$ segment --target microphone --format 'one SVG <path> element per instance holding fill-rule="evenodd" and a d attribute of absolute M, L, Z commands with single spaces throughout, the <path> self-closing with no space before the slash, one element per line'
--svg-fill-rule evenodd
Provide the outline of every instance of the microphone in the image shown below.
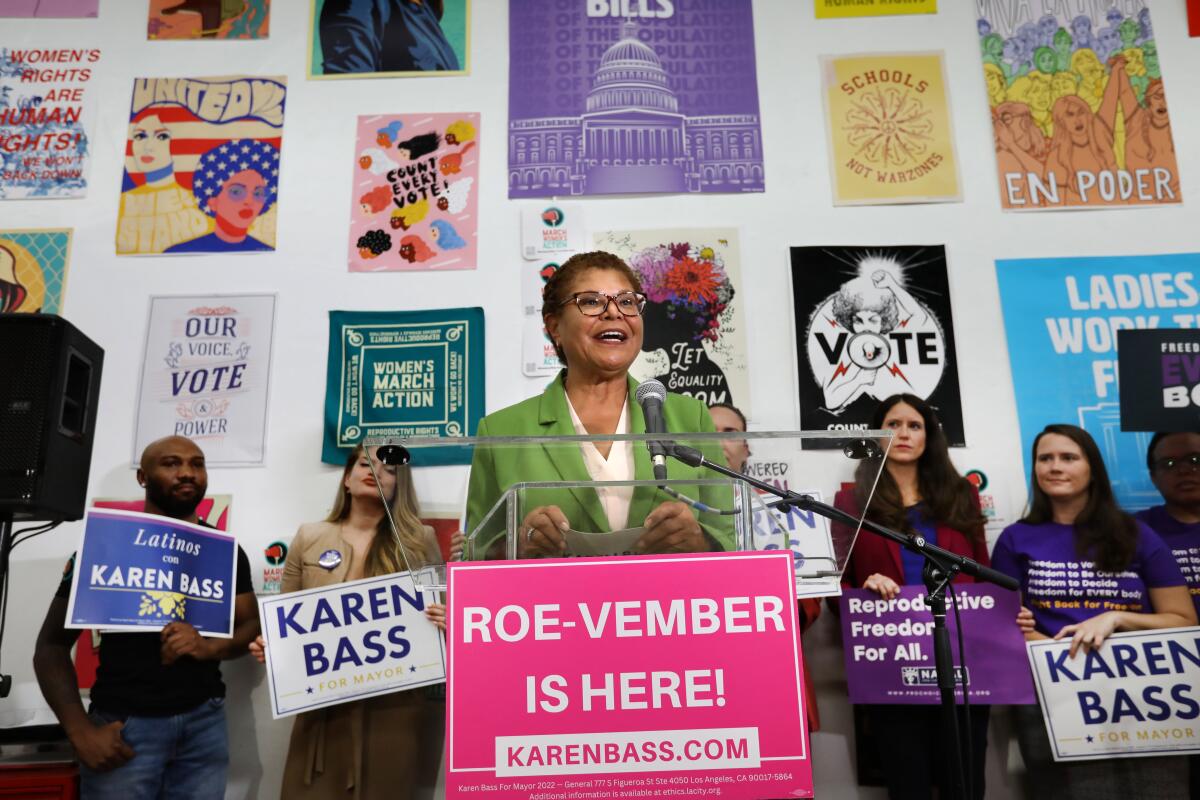
<path fill-rule="evenodd" d="M 648 434 L 667 433 L 662 414 L 663 404 L 666 397 L 666 389 L 660 381 L 653 379 L 640 383 L 635 391 L 635 400 L 642 408 Z M 665 458 L 668 451 L 661 441 L 647 441 L 647 446 L 652 458 L 654 476 L 656 480 L 665 481 L 667 477 Z"/>

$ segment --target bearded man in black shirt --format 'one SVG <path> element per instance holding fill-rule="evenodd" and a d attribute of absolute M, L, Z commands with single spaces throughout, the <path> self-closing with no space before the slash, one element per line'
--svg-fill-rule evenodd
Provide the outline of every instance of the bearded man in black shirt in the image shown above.
<path fill-rule="evenodd" d="M 91 708 L 84 712 L 70 651 L 79 631 L 64 629 L 75 559 L 70 560 L 35 644 L 34 667 L 42 693 L 63 727 L 81 762 L 81 796 L 86 800 L 93 798 L 136 800 L 158 798 L 224 798 L 228 764 L 228 744 L 224 706 L 225 690 L 218 661 L 243 656 L 260 629 L 247 555 L 238 547 L 233 637 L 224 639 L 202 637 L 191 624 L 174 620 L 157 633 L 107 632 L 102 636 L 95 684 L 91 691 Z M 144 450 L 136 477 L 145 490 L 145 512 L 201 525 L 195 510 L 208 489 L 204 453 L 188 438 L 173 436 L 155 441 Z"/>

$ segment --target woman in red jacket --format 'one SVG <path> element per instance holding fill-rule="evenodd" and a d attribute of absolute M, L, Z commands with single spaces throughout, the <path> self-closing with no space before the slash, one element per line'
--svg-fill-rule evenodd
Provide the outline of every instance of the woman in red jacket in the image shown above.
<path fill-rule="evenodd" d="M 987 565 L 989 561 L 977 491 L 952 465 L 945 436 L 932 408 L 922 398 L 900 393 L 881 402 L 871 422 L 872 428 L 892 431 L 894 437 L 873 496 L 870 492 L 874 466 L 864 461 L 857 472 L 855 487 L 838 492 L 834 505 L 857 516 L 870 495 L 865 517 L 876 523 L 911 535 L 917 533 L 933 544 Z M 938 705 L 870 705 L 859 708 L 863 722 L 876 744 L 890 798 L 931 798 L 936 785 L 944 798 L 952 789 L 948 743 L 943 745 Z M 895 598 L 902 584 L 922 584 L 923 557 L 864 530 L 856 540 L 842 579 L 845 586 L 872 590 L 885 599 Z M 989 706 L 970 706 L 971 751 L 969 765 L 974 798 L 984 797 L 984 762 Z M 845 541 L 854 533 L 843 526 L 835 532 L 835 541 Z M 966 719 L 960 710 L 959 724 L 965 748 Z M 972 582 L 972 577 L 960 574 L 954 582 Z"/>

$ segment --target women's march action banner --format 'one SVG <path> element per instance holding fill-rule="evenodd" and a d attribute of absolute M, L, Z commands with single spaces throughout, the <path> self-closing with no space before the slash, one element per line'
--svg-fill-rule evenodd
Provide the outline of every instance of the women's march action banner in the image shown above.
<path fill-rule="evenodd" d="M 0 44 L 0 199 L 75 198 L 86 196 L 92 144 L 87 131 L 92 125 L 95 101 L 90 85 L 102 52 L 97 48 L 66 48 L 24 47 L 5 41 Z"/>
<path fill-rule="evenodd" d="M 627 0 L 509 0 L 509 198 L 599 194 L 761 192 L 765 189 L 751 4 L 742 0 L 649 0 L 633 5 Z"/>
<path fill-rule="evenodd" d="M 276 295 L 218 295 L 204 296 L 151 298 L 136 422 L 132 461 L 135 466 L 145 446 L 164 435 L 180 435 L 195 440 L 204 450 L 208 466 L 260 466 L 264 464 L 268 397 Z"/>
<path fill-rule="evenodd" d="M 1033 440 L 1047 423 L 1069 422 L 1087 429 L 1101 449 L 1118 502 L 1130 512 L 1163 502 L 1146 469 L 1146 451 L 1151 433 L 1121 432 L 1116 332 L 1123 329 L 1200 328 L 1200 254 L 1148 256 L 999 260 L 996 267 L 1024 455 L 1028 459 Z"/>
<path fill-rule="evenodd" d="M 171 0 L 150 0 L 147 39 L 263 39 L 268 37 L 271 0 Z"/>
<path fill-rule="evenodd" d="M 423 615 L 427 604 L 434 601 L 432 593 L 419 593 L 407 571 L 259 599 L 259 616 L 262 621 L 272 713 L 275 719 L 338 704 L 445 682 L 445 645 L 440 631 Z"/>
<path fill-rule="evenodd" d="M 171 621 L 186 621 L 204 635 L 227 638 L 232 635 L 234 613 L 236 553 L 236 538 L 225 532 L 156 515 L 124 511 L 88 509 L 84 529 L 75 560 L 65 627 L 133 631 L 159 630 Z"/>
<path fill-rule="evenodd" d="M 1083 209 L 1181 203 L 1182 196 L 1165 90 L 1149 7 L 1145 1 L 1060 3 L 1055 0 L 976 0 L 981 52 L 994 133 L 1002 207 L 1007 210 Z M 1076 13 L 1074 8 L 1087 8 L 1092 13 Z"/>
<path fill-rule="evenodd" d="M 945 250 L 943 246 L 901 246 L 880 248 L 792 247 L 792 281 L 800 381 L 799 396 L 802 431 L 865 431 L 879 401 L 899 392 L 917 395 L 935 407 L 951 446 L 965 445 Z"/>
<path fill-rule="evenodd" d="M 367 437 L 460 437 L 473 435 L 484 412 L 484 316 L 482 307 L 426 311 L 400 312 L 367 312 L 331 311 L 322 461 L 333 464 L 342 464 L 350 450 Z M 412 466 L 470 463 L 470 448 L 458 447 L 413 449 Z"/>
<path fill-rule="evenodd" d="M 911 14 L 933 14 L 937 12 L 937 0 L 814 0 L 816 18 L 821 19 L 847 17 L 860 17 Z"/>
<path fill-rule="evenodd" d="M 479 149 L 480 114 L 476 113 L 425 114 L 360 116 L 358 120 L 350 227 L 349 262 L 350 271 L 437 271 L 475 268 L 477 264 Z"/>
<path fill-rule="evenodd" d="M 845 665 L 851 704 L 939 704 L 940 696 L 934 659 L 932 614 L 926 604 L 925 587 L 903 586 L 897 597 L 887 601 L 871 590 L 847 589 L 840 604 Z M 957 603 L 966 652 L 960 653 L 955 645 L 955 677 L 959 696 L 966 685 L 972 703 L 1016 705 L 1036 703 L 1031 675 L 1026 668 L 1025 640 L 1015 622 L 1021 604 L 1017 593 L 986 585 L 973 584 L 956 587 L 953 598 L 947 593 L 947 621 L 952 641 L 957 642 L 958 621 L 953 610 Z"/>
<path fill-rule="evenodd" d="M 38 313 L 61 314 L 70 257 L 72 230 L 35 229 L 15 230 L 0 230 L 0 313 Z"/>
<path fill-rule="evenodd" d="M 812 797 L 813 788 L 791 553 L 778 552 L 611 559 L 558 559 L 449 565 L 450 651 L 447 696 L 447 798 L 487 797 L 499 800 L 531 800 L 548 797 L 575 800 L 598 797 L 719 796 L 736 800 L 770 797 Z M 770 665 L 769 688 L 764 688 L 763 665 Z"/>
<path fill-rule="evenodd" d="M 1078 761 L 1118 757 L 1144 757 L 1200 753 L 1200 693 L 1200 627 L 1116 633 L 1107 638 L 1100 649 L 1081 649 L 1073 659 L 1070 655 L 1071 639 L 1031 641 L 1027 646 L 1054 761 Z"/>
<path fill-rule="evenodd" d="M 822 58 L 825 108 L 829 130 L 830 162 L 835 205 L 949 202 L 962 200 L 942 53 L 890 53 Z"/>
<path fill-rule="evenodd" d="M 380 3 L 369 0 L 310 0 L 311 33 L 308 74 L 310 79 L 461 75 L 468 75 L 470 0 L 424 0 L 420 2 Z"/>
<path fill-rule="evenodd" d="M 116 238 L 117 254 L 227 253 L 274 250 L 281 146 L 286 95 L 286 77 L 140 78 L 134 81 Z"/>
<path fill-rule="evenodd" d="M 595 247 L 621 256 L 638 276 L 648 301 L 643 314 L 644 328 L 642 350 L 630 371 L 638 381 L 657 378 L 671 391 L 700 399 L 707 404 L 726 403 L 745 409 L 750 407 L 744 300 L 740 297 L 742 272 L 737 228 L 612 231 L 596 234 Z"/>

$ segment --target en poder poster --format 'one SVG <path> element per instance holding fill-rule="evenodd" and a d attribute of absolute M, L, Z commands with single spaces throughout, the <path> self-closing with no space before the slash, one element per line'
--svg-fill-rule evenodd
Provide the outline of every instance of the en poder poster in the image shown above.
<path fill-rule="evenodd" d="M 742 273 L 737 229 L 718 228 L 607 231 L 594 236 L 596 248 L 616 254 L 625 260 L 638 276 L 648 301 L 644 310 L 642 351 L 629 370 L 638 381 L 656 377 L 670 391 L 696 398 L 708 404 L 727 403 L 748 411 L 750 403 L 745 326 L 744 297 L 740 294 Z"/>
<path fill-rule="evenodd" d="M 348 256 L 350 271 L 438 271 L 476 268 L 477 259 L 478 198 L 480 113 L 440 113 L 436 114 L 377 115 L 358 117 Z"/>
<path fill-rule="evenodd" d="M 831 157 L 830 162 L 835 205 L 949 202 L 961 200 L 958 163 L 956 157 L 942 53 L 886 53 L 822 58 L 822 68 Z"/>
<path fill-rule="evenodd" d="M 271 0 L 150 0 L 147 33 L 149 39 L 257 39 L 268 38 Z"/>
<path fill-rule="evenodd" d="M 280 159 L 286 96 L 286 78 L 237 76 L 208 78 L 141 78 L 134 81 L 127 136 L 116 240 L 117 254 L 156 254 L 233 253 L 275 250 Z"/>
<path fill-rule="evenodd" d="M 0 229 L 0 313 L 38 313 L 61 314 L 70 257 L 72 233 L 71 229 L 29 229 L 7 230 Z"/>
<path fill-rule="evenodd" d="M 626 16 L 620 12 L 630 4 L 592 0 L 509 0 L 509 198 L 602 194 L 760 192 L 765 190 L 757 85 L 752 5 L 744 0 L 683 0 L 638 4 L 639 13 Z"/>
<path fill-rule="evenodd" d="M 1084 209 L 1180 203 L 1182 198 L 1166 92 L 1149 8 L 1143 0 L 1119 3 L 1088 1 L 1085 13 L 1059 13 L 1064 4 L 1046 0 L 977 0 L 980 45 L 993 127 L 1002 207 L 1007 210 Z"/>

